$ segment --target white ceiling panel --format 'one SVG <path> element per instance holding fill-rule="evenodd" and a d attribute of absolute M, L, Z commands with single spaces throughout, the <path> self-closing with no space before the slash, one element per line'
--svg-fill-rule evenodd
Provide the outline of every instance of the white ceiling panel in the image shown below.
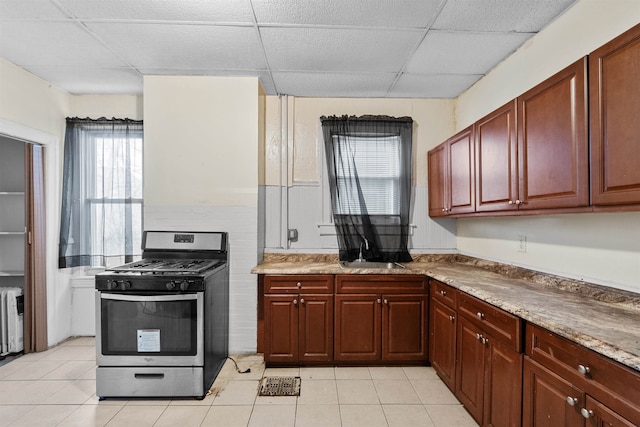
<path fill-rule="evenodd" d="M 81 19 L 102 20 L 122 19 L 129 20 L 155 20 L 172 21 L 236 22 L 253 23 L 253 16 L 249 2 L 244 0 L 134 0 L 56 0 L 74 16 Z"/>
<path fill-rule="evenodd" d="M 268 95 L 290 94 L 298 96 L 455 98 L 576 2 L 587 0 L 181 0 L 0 0 L 0 57 L 72 93 L 141 93 L 143 75 L 257 76 Z"/>
<path fill-rule="evenodd" d="M 442 29 L 460 31 L 515 32 L 537 32 L 541 29 L 575 1 L 573 0 L 512 0 L 508 1 L 498 0 L 448 0 L 442 11 L 433 25 L 432 29 Z"/>
<path fill-rule="evenodd" d="M 446 74 L 424 75 L 411 74 L 405 73 L 398 80 L 388 95 L 389 97 L 408 98 L 455 98 L 482 77 L 482 75 L 466 74 Z"/>
<path fill-rule="evenodd" d="M 4 20 L 54 20 L 67 19 L 67 16 L 49 0 L 0 0 L 0 23 Z"/>
<path fill-rule="evenodd" d="M 72 23 L 17 21 L 1 22 L 0 29 L 0 56 L 22 67 L 37 66 L 59 66 L 66 67 L 78 65 L 90 64 L 96 68 L 103 66 L 116 67 L 126 65 L 81 27 Z"/>
<path fill-rule="evenodd" d="M 484 74 L 523 44 L 533 34 L 525 33 L 512 33 L 508 34 L 436 31 L 430 31 L 408 64 L 406 69 L 407 73 L 426 74 Z"/>
<path fill-rule="evenodd" d="M 270 67 L 274 70 L 298 71 L 302 70 L 317 71 L 344 71 L 399 72 L 422 36 L 419 31 L 403 31 L 383 30 L 377 31 L 328 28 L 276 28 L 268 27 L 261 29 L 263 43 Z"/>
<path fill-rule="evenodd" d="M 276 85 L 283 93 L 303 97 L 386 97 L 388 88 L 392 85 L 395 78 L 395 74 L 378 74 L 314 73 L 274 72 L 273 75 Z"/>
<path fill-rule="evenodd" d="M 75 94 L 83 94 L 87 93 L 102 94 L 142 94 L 142 75 L 129 68 L 117 68 L 113 69 L 107 68 L 75 67 L 55 67 L 51 68 L 43 67 L 34 67 L 33 72 L 54 85 L 60 87 L 64 87 L 69 92 Z M 114 87 L 117 87 L 118 91 L 114 91 Z"/>
<path fill-rule="evenodd" d="M 432 22 L 444 0 L 433 0 L 411 1 L 404 4 L 395 0 L 363 0 L 355 1 L 333 0 L 315 1 L 283 0 L 276 2 L 272 0 L 253 0 L 252 2 L 256 17 L 259 23 L 268 24 L 294 24 L 317 25 L 358 26 L 394 28 L 424 28 Z"/>
<path fill-rule="evenodd" d="M 259 40 L 254 27 L 162 24 L 90 23 L 86 25 L 117 51 L 128 63 L 137 68 L 207 68 L 223 70 L 228 69 L 267 69 Z"/>

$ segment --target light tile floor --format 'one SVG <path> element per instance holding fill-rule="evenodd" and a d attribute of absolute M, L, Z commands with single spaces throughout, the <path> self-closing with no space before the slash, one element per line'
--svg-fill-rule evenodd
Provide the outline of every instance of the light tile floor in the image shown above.
<path fill-rule="evenodd" d="M 265 369 L 261 355 L 240 355 L 235 357 L 241 369 L 251 368 L 251 373 L 238 374 L 231 361 L 227 361 L 212 387 L 212 393 L 203 400 L 131 400 L 109 399 L 99 401 L 95 394 L 95 346 L 93 337 L 72 338 L 46 352 L 26 354 L 0 367 L 0 427 L 12 426 L 44 427 L 49 426 L 136 426 L 149 426 L 294 427 L 418 426 L 425 427 L 473 427 L 478 426 L 430 367 L 334 367 Z M 301 393 L 299 397 L 271 397 L 257 396 L 259 380 L 264 376 L 301 376 Z"/>

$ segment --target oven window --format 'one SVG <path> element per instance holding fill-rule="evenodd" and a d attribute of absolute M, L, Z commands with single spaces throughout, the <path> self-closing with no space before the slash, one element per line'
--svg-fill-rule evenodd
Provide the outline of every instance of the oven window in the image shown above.
<path fill-rule="evenodd" d="M 129 301 L 105 299 L 101 299 L 102 355 L 140 355 L 144 354 L 190 356 L 197 354 L 197 299 L 166 301 Z"/>

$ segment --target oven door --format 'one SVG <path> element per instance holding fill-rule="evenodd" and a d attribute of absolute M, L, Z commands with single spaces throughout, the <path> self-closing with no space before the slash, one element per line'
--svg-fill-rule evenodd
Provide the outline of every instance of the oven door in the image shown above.
<path fill-rule="evenodd" d="M 204 366 L 204 345 L 203 317 L 204 297 L 202 292 L 186 294 L 164 294 L 146 295 L 96 292 L 96 349 L 98 366 Z"/>

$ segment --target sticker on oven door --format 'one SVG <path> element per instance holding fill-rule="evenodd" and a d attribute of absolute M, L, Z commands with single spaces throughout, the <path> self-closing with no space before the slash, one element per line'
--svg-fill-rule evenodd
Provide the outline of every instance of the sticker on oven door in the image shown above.
<path fill-rule="evenodd" d="M 160 352 L 160 329 L 141 329 L 137 331 L 137 348 L 138 352 Z"/>

